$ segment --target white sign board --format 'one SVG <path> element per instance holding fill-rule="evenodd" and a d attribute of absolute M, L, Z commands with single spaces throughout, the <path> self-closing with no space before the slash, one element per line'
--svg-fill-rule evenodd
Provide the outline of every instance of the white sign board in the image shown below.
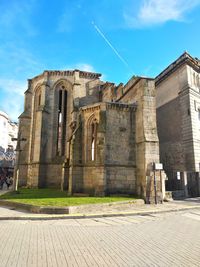
<path fill-rule="evenodd" d="M 163 170 L 163 164 L 161 163 L 155 163 L 154 165 L 154 169 L 157 170 Z"/>
<path fill-rule="evenodd" d="M 180 172 L 177 172 L 177 180 L 180 180 L 181 179 Z"/>

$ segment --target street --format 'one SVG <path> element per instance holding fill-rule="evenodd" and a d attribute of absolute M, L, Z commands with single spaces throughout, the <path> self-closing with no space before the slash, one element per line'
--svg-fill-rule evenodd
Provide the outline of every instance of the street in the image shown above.
<path fill-rule="evenodd" d="M 8 221 L 4 220 L 0 221 L 1 236 L 0 251 L 0 267 L 23 266 L 50 266 L 54 267 L 59 266 L 146 266 L 200 266 L 200 209 L 194 209 L 185 211 L 141 216 L 127 216 L 104 218 L 82 219 L 52 220 L 42 220 L 34 221 L 26 220 L 22 221 L 12 220 Z"/>

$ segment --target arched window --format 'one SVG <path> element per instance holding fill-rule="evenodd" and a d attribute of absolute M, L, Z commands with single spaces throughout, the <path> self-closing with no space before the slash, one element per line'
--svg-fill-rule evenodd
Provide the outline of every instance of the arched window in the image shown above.
<path fill-rule="evenodd" d="M 65 87 L 63 85 L 58 91 L 58 102 L 57 121 L 57 155 L 61 155 L 60 156 L 64 155 L 65 151 L 66 139 L 66 135 L 67 117 L 67 91 Z"/>
<path fill-rule="evenodd" d="M 41 99 L 42 95 L 41 88 L 40 87 L 36 90 L 35 95 L 35 108 L 37 109 L 41 106 L 42 102 L 41 104 L 42 97 Z"/>
<path fill-rule="evenodd" d="M 97 135 L 97 131 L 98 123 L 96 119 L 95 119 L 93 115 L 92 118 L 89 119 L 87 129 L 88 134 L 87 139 L 87 159 L 90 161 L 95 161 L 96 159 L 96 151 Z"/>

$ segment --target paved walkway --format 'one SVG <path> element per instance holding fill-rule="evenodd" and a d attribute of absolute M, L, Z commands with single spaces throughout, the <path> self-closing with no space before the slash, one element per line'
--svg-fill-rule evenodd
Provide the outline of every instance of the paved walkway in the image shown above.
<path fill-rule="evenodd" d="M 0 221 L 1 236 L 0 249 L 0 267 L 63 267 L 67 266 L 88 267 L 92 266 L 127 267 L 152 267 L 196 267 L 200 266 L 200 210 L 188 210 L 190 211 L 157 214 L 142 216 L 128 216 L 109 218 L 76 219 L 62 220 L 38 221 Z"/>

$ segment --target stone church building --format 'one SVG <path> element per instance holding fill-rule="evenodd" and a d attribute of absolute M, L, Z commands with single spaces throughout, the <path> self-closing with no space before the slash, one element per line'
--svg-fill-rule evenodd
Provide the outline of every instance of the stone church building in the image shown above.
<path fill-rule="evenodd" d="M 27 141 L 21 142 L 18 158 L 19 174 L 19 185 L 31 187 L 52 187 L 66 189 L 70 194 L 77 193 L 85 193 L 98 196 L 113 194 L 137 194 L 149 202 L 155 197 L 153 182 L 155 176 L 156 184 L 156 195 L 161 200 L 164 187 L 161 181 L 160 172 L 153 173 L 152 162 L 159 163 L 159 146 L 156 123 L 155 86 L 153 78 L 133 77 L 125 85 L 121 84 L 117 85 L 109 82 L 105 82 L 100 79 L 101 74 L 76 70 L 71 71 L 45 71 L 40 75 L 28 80 L 28 88 L 25 93 L 24 111 L 19 118 L 19 134 Z"/>

